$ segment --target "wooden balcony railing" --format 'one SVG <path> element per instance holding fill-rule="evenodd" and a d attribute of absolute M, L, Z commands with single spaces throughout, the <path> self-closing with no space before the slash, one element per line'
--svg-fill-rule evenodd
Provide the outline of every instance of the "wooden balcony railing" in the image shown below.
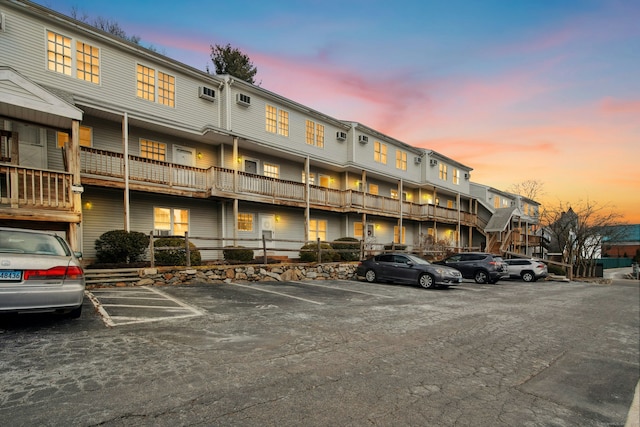
<path fill-rule="evenodd" d="M 53 209 L 69 211 L 73 209 L 72 175 L 70 173 L 38 169 L 5 164 L 0 164 L 0 205 L 12 208 L 36 208 Z"/>
<path fill-rule="evenodd" d="M 173 164 L 129 155 L 129 181 L 143 184 L 152 183 L 202 192 L 208 192 L 212 196 L 231 193 L 240 195 L 245 194 L 252 198 L 259 197 L 266 198 L 272 202 L 277 200 L 301 204 L 307 203 L 306 184 L 217 167 L 204 169 Z M 478 218 L 475 214 L 427 204 L 421 204 L 350 190 L 342 190 L 310 185 L 308 201 L 311 205 L 344 210 L 354 209 L 387 215 L 399 215 L 402 207 L 402 215 L 425 220 L 439 220 L 455 223 L 459 220 L 466 225 L 476 225 Z M 124 156 L 119 153 L 85 147 L 81 147 L 81 172 L 87 175 L 124 179 Z"/>

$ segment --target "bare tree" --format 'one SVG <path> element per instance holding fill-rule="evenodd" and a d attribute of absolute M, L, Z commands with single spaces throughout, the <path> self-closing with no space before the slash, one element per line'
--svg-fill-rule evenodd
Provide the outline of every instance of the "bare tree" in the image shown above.
<path fill-rule="evenodd" d="M 119 23 L 111 19 L 102 17 L 100 16 L 92 20 L 89 15 L 84 12 L 79 11 L 77 7 L 73 6 L 70 15 L 72 18 L 111 34 L 133 43 L 139 45 L 141 38 L 136 35 L 128 36 L 123 28 L 119 24 Z M 153 47 L 148 48 L 155 51 Z"/>
<path fill-rule="evenodd" d="M 544 182 L 537 180 L 531 179 L 516 183 L 511 185 L 507 190 L 508 192 L 520 195 L 534 201 L 539 197 L 544 196 L 545 193 L 544 188 Z"/>
<path fill-rule="evenodd" d="M 616 238 L 612 235 L 617 228 L 613 226 L 622 224 L 621 220 L 622 216 L 606 205 L 602 205 L 589 201 L 573 204 L 560 202 L 556 207 L 545 207 L 541 219 L 546 231 L 551 233 L 549 249 L 552 252 L 562 253 L 564 263 L 573 265 L 576 276 L 591 277 L 595 275 L 596 260 L 599 258 L 603 242 L 610 238 Z"/>

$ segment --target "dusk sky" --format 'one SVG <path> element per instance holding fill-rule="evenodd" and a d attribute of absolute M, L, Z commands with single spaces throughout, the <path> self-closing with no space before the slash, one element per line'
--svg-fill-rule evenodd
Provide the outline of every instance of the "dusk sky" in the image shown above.
<path fill-rule="evenodd" d="M 210 44 L 233 45 L 249 56 L 258 70 L 256 81 L 263 88 L 341 120 L 356 121 L 411 145 L 432 149 L 472 168 L 472 181 L 504 190 L 526 180 L 542 181 L 545 194 L 537 200 L 551 207 L 589 202 L 610 207 L 631 223 L 640 223 L 640 0 L 430 0 L 402 1 L 326 0 L 257 2 L 253 0 L 215 1 L 122 1 L 38 0 L 40 4 L 69 16 L 74 6 L 80 14 L 116 20 L 128 35 L 140 36 L 142 46 L 152 46 L 159 52 L 201 70 L 213 67 L 210 57 Z"/>

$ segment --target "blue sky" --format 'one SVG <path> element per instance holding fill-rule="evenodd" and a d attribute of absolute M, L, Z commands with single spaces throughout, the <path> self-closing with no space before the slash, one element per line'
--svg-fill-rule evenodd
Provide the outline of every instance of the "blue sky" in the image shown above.
<path fill-rule="evenodd" d="M 230 44 L 247 54 L 258 69 L 256 81 L 264 88 L 339 119 L 358 121 L 409 144 L 435 150 L 473 168 L 472 180 L 501 189 L 532 178 L 543 182 L 545 193 L 541 201 L 548 204 L 592 202 L 610 206 L 634 223 L 640 223 L 640 19 L 640 0 L 434 0 L 382 2 L 353 0 L 256 2 L 138 1 L 83 2 L 76 0 L 39 0 L 39 4 L 70 16 L 73 7 L 92 18 L 99 16 L 117 21 L 131 35 L 140 36 L 144 46 L 152 45 L 163 54 L 202 70 L 210 65 L 210 44 Z"/>

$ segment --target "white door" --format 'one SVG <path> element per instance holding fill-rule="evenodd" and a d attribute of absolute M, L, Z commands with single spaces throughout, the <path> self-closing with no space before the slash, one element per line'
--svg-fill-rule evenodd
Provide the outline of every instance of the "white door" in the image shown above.
<path fill-rule="evenodd" d="M 174 163 L 186 166 L 191 166 L 191 167 L 195 166 L 195 149 L 188 147 L 179 146 L 173 145 L 173 157 Z"/>
<path fill-rule="evenodd" d="M 275 215 L 267 214 L 261 214 L 260 217 L 261 232 L 261 236 L 262 236 L 267 240 L 273 239 L 275 230 Z"/>
<path fill-rule="evenodd" d="M 37 127 L 23 124 L 15 124 L 14 129 L 19 135 L 19 166 L 31 167 L 39 169 L 47 169 L 46 148 L 46 137 L 43 130 Z"/>

